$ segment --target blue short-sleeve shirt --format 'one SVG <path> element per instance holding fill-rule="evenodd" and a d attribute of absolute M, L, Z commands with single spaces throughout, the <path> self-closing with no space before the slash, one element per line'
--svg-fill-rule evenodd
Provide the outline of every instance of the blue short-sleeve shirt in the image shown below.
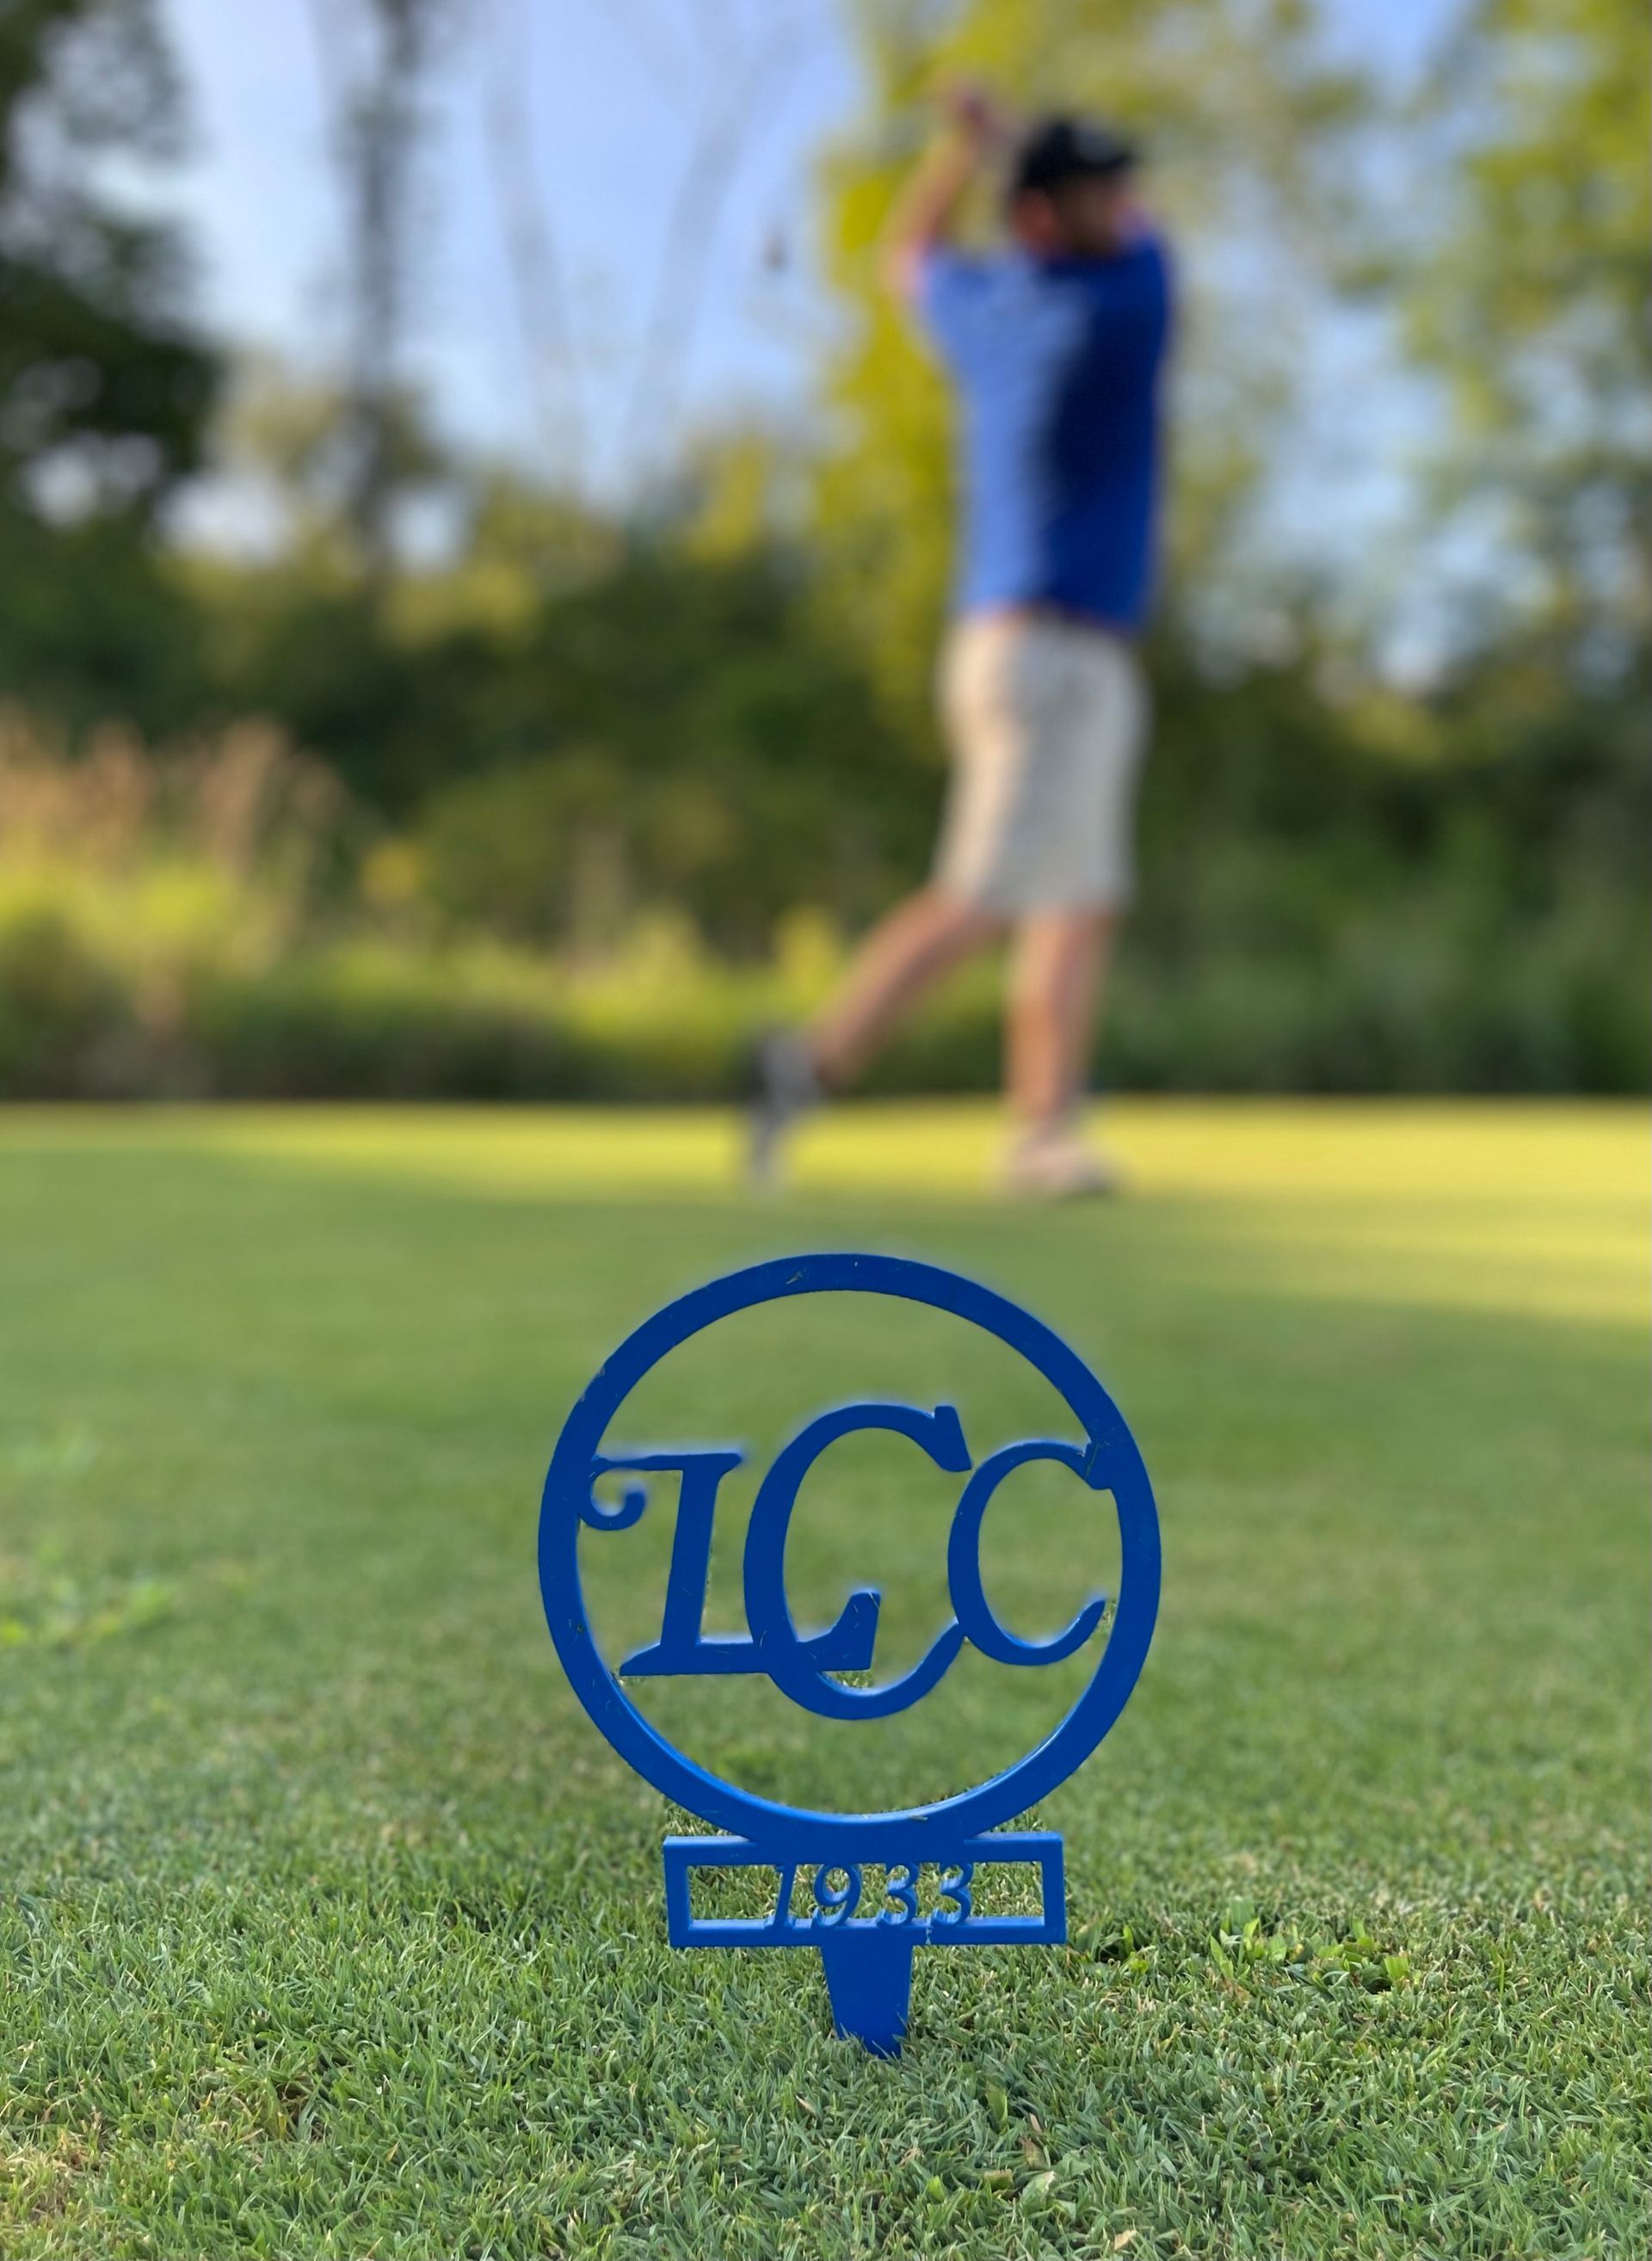
<path fill-rule="evenodd" d="M 1153 594 L 1160 477 L 1160 382 L 1170 335 L 1171 293 L 1167 254 L 1157 237 L 1146 233 L 1111 258 L 1038 258 L 1019 250 L 976 257 L 938 248 L 925 255 L 919 277 L 918 310 L 959 391 L 965 519 L 956 600 L 965 612 L 1044 603 L 1128 633 L 1142 625 Z"/>

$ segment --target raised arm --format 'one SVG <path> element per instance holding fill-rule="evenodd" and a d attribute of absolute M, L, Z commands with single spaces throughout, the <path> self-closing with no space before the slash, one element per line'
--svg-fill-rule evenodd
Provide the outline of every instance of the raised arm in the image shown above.
<path fill-rule="evenodd" d="M 1010 147 L 1019 126 L 1013 113 L 979 83 L 961 82 L 945 88 L 939 102 L 946 130 L 920 162 L 898 198 L 887 232 L 881 269 L 887 289 L 907 301 L 915 296 L 925 255 L 950 238 L 959 211 L 977 177 Z"/>

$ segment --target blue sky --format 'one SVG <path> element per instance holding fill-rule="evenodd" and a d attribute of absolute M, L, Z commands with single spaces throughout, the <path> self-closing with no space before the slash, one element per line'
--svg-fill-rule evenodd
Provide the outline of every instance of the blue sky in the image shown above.
<path fill-rule="evenodd" d="M 579 403 L 579 469 L 599 490 L 651 447 L 663 455 L 679 427 L 754 405 L 779 416 L 800 411 L 829 307 L 808 269 L 807 213 L 811 162 L 822 140 L 855 110 L 858 79 L 833 0 L 784 0 L 801 28 L 768 71 L 729 194 L 712 228 L 692 339 L 644 384 L 640 344 L 661 268 L 664 228 L 693 140 L 690 121 L 720 97 L 738 61 L 784 11 L 777 0 L 471 0 L 478 32 L 445 62 L 440 77 L 438 133 L 421 224 L 428 247 L 409 333 L 408 363 L 448 429 L 463 439 L 552 467 L 546 404 Z M 164 200 L 185 218 L 198 251 L 203 310 L 223 334 L 324 363 L 341 346 L 340 205 L 329 154 L 325 64 L 316 30 L 349 12 L 334 0 L 162 0 L 190 91 L 194 144 L 185 168 L 165 183 Z M 501 228 L 499 86 L 506 77 L 532 147 L 580 353 L 578 370 L 526 348 Z M 1400 74 L 1411 70 L 1444 20 L 1448 0 L 1330 0 L 1337 38 Z"/>
<path fill-rule="evenodd" d="M 448 427 L 469 440 L 519 454 L 543 453 L 546 442 L 504 243 L 492 150 L 498 71 L 508 67 L 521 93 L 579 345 L 586 441 L 609 460 L 622 449 L 626 402 L 661 264 L 664 228 L 692 142 L 691 119 L 716 100 L 724 71 L 695 17 L 741 17 L 740 0 L 481 0 L 480 31 L 442 67 L 427 191 L 428 244 L 410 329 L 408 362 Z M 200 255 L 203 305 L 225 334 L 324 361 L 340 344 L 340 213 L 314 11 L 307 0 L 162 0 L 191 96 L 194 150 L 165 196 L 185 216 Z M 676 387 L 690 416 L 709 416 L 746 399 L 784 409 L 800 401 L 812 349 L 827 312 L 801 251 L 811 154 L 856 101 L 855 73 L 829 0 L 800 0 L 804 35 L 772 73 L 713 239 L 692 347 Z"/>

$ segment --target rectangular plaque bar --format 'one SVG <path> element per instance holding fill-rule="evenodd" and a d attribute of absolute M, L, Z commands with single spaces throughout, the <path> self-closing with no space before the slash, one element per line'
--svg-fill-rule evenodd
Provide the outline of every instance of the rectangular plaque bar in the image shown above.
<path fill-rule="evenodd" d="M 903 1861 L 885 1862 L 869 1843 L 857 1862 L 827 1854 L 810 1859 L 785 1860 L 750 1841 L 730 1836 L 670 1837 L 663 1846 L 668 1930 L 672 1947 L 821 1947 L 835 1940 L 878 1933 L 916 1945 L 1064 1944 L 1067 1930 L 1062 1839 L 1051 1832 L 999 1832 L 956 1841 L 945 1850 L 926 1854 L 919 1866 L 941 1869 L 944 1906 L 926 1914 L 911 1913 L 878 1891 L 856 1896 L 884 1900 L 872 1913 L 860 1913 L 846 1901 L 843 1909 L 817 1907 L 801 1916 L 790 1910 L 794 1883 L 800 1869 L 858 1877 L 863 1866 L 909 1868 Z M 771 1870 L 778 1876 L 775 1906 L 764 1917 L 697 1918 L 692 1906 L 692 1873 L 708 1868 Z M 972 1899 L 974 1875 L 984 1868 L 1034 1865 L 1040 1872 L 1041 1907 L 1037 1914 L 982 1914 L 973 1912 Z"/>

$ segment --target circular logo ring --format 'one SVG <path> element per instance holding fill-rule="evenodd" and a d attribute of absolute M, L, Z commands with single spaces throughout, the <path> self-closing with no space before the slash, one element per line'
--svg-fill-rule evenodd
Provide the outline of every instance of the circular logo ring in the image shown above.
<path fill-rule="evenodd" d="M 703 1819 L 752 1842 L 805 1827 L 827 1851 L 852 1839 L 862 1845 L 871 1822 L 891 1858 L 923 1860 L 924 1843 L 993 1828 L 1027 1810 L 1076 1770 L 1111 1728 L 1133 1688 L 1147 1653 L 1156 1616 L 1161 1573 L 1158 1522 L 1150 1482 L 1133 1439 L 1109 1394 L 1081 1359 L 1047 1327 L 1004 1297 L 937 1266 L 887 1256 L 829 1253 L 758 1264 L 714 1281 L 667 1304 L 636 1329 L 604 1363 L 571 1412 L 555 1449 L 543 1489 L 538 1541 L 540 1583 L 549 1630 L 571 1684 L 585 1709 L 616 1751 L 657 1790 Z M 1060 1395 L 1087 1432 L 1094 1488 L 1112 1492 L 1121 1535 L 1121 1574 L 1114 1621 L 1092 1678 L 1062 1720 L 1014 1765 L 966 1791 L 926 1805 L 868 1815 L 800 1809 L 759 1797 L 707 1772 L 676 1748 L 637 1709 L 600 1651 L 587 1619 L 579 1574 L 578 1544 L 607 1424 L 643 1377 L 673 1348 L 718 1320 L 770 1301 L 823 1292 L 875 1293 L 946 1310 L 994 1336 L 1027 1360 Z"/>

